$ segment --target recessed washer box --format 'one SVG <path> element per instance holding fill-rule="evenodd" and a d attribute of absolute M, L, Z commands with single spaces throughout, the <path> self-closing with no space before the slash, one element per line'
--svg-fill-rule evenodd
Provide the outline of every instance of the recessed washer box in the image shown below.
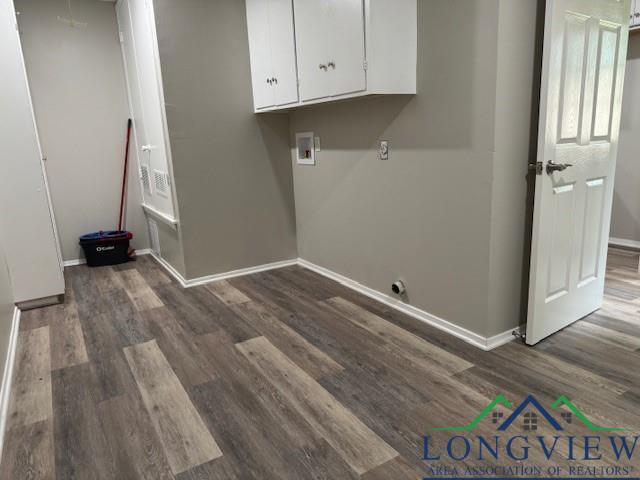
<path fill-rule="evenodd" d="M 313 132 L 296 133 L 296 147 L 295 151 L 296 161 L 297 165 L 315 165 L 315 153 L 314 136 Z"/>

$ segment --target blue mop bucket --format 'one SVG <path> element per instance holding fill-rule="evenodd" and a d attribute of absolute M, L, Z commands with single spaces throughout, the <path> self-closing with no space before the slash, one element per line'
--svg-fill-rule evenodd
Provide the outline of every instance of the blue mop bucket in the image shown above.
<path fill-rule="evenodd" d="M 100 231 L 81 236 L 79 243 L 84 251 L 88 266 L 92 267 L 122 264 L 130 261 L 129 250 L 130 240 L 134 237 L 129 231 Z"/>

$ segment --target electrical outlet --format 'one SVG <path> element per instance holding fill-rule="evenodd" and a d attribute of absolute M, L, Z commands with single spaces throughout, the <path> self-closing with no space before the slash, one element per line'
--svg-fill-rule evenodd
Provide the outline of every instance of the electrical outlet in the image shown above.
<path fill-rule="evenodd" d="M 316 136 L 314 140 L 314 145 L 316 153 L 317 152 L 321 152 L 321 144 L 320 137 L 318 136 Z"/>
<path fill-rule="evenodd" d="M 388 160 L 389 158 L 389 142 L 385 140 L 384 140 L 380 142 L 379 150 L 379 154 L 380 160 Z"/>

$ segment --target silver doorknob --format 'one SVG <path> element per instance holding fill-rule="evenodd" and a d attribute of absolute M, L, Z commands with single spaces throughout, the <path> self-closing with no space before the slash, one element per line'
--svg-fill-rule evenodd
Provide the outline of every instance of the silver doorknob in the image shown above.
<path fill-rule="evenodd" d="M 574 165 L 570 164 L 557 164 L 551 160 L 547 163 L 546 169 L 547 173 L 551 174 L 557 171 L 561 172 L 565 170 L 569 167 L 571 167 Z"/>

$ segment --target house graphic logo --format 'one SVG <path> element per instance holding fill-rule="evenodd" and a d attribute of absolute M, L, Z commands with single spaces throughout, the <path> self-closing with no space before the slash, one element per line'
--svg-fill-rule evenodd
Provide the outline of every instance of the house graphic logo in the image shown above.
<path fill-rule="evenodd" d="M 468 480 L 490 478 L 576 478 L 620 479 L 634 478 L 640 480 L 634 463 L 640 448 L 640 438 L 635 428 L 601 425 L 602 421 L 594 422 L 564 394 L 548 405 L 540 401 L 533 395 L 528 395 L 517 405 L 500 393 L 467 424 L 444 427 L 430 428 L 428 434 L 423 436 L 423 452 L 422 459 L 431 475 L 428 479 L 461 478 Z M 604 418 L 609 416 L 597 415 Z"/>
<path fill-rule="evenodd" d="M 564 406 L 567 409 L 560 412 L 561 422 L 557 419 L 532 395 L 527 396 L 508 417 L 504 419 L 504 412 L 495 410 L 500 406 L 510 409 L 515 406 L 501 393 L 468 424 L 460 426 L 433 428 L 432 431 L 472 431 L 486 418 L 490 416 L 493 424 L 497 425 L 497 430 L 503 432 L 512 427 L 518 418 L 522 417 L 522 428 L 526 431 L 537 431 L 541 420 L 545 421 L 555 431 L 565 431 L 563 424 L 570 425 L 574 423 L 574 417 L 592 432 L 605 432 L 626 431 L 626 428 L 614 427 L 604 427 L 594 424 L 566 395 L 561 395 L 551 406 L 551 410 L 555 411 Z"/>

